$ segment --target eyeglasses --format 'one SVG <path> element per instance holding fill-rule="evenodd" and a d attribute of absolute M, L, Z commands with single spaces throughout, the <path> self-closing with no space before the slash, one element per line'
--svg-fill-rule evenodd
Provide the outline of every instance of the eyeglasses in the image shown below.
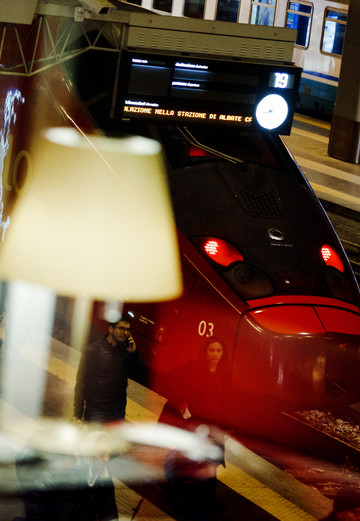
<path fill-rule="evenodd" d="M 117 329 L 124 331 L 130 331 L 130 327 L 118 326 L 116 326 L 116 330 Z"/>

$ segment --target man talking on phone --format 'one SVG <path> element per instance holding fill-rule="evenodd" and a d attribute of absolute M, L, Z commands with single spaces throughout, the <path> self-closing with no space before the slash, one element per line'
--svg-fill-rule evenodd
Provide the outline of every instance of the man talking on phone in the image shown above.
<path fill-rule="evenodd" d="M 81 357 L 77 374 L 74 398 L 74 420 L 106 423 L 125 419 L 127 395 L 128 378 L 131 371 L 138 369 L 142 371 L 142 362 L 138 353 L 135 342 L 131 334 L 131 318 L 124 315 L 117 323 L 109 324 L 107 334 L 102 338 L 88 345 L 84 350 Z"/>

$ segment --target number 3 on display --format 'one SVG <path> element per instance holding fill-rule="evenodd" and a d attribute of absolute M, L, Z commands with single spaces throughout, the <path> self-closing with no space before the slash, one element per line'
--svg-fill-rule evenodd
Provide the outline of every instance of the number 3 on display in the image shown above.
<path fill-rule="evenodd" d="M 199 323 L 198 328 L 198 334 L 201 336 L 206 336 L 207 338 L 213 336 L 214 332 L 214 324 L 211 322 L 206 322 L 205 320 L 201 320 Z"/>

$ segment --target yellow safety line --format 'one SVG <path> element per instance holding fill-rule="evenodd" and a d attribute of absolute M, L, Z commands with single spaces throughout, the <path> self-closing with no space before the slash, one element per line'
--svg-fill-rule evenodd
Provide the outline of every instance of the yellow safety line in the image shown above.
<path fill-rule="evenodd" d="M 316 518 L 304 511 L 257 480 L 231 463 L 226 462 L 226 468 L 220 467 L 217 474 L 218 480 L 227 486 L 281 521 L 316 521 Z"/>
<path fill-rule="evenodd" d="M 140 405 L 136 402 L 128 398 L 127 401 L 126 415 L 126 419 L 131 422 L 138 422 L 139 420 L 144 421 L 149 421 L 156 422 L 158 419 L 158 415 L 157 415 L 144 407 Z"/>
<path fill-rule="evenodd" d="M 350 195 L 331 188 L 325 187 L 316 183 L 310 183 L 313 189 L 316 193 L 321 195 L 325 193 L 331 196 L 335 197 L 340 198 L 345 201 L 349 204 L 354 204 L 358 206 L 359 208 L 360 202 L 360 198 L 355 196 Z"/>
<path fill-rule="evenodd" d="M 305 123 L 320 127 L 320 128 L 324 128 L 329 130 L 331 127 L 330 123 L 321 121 L 311 118 L 299 115 L 297 112 L 294 116 L 294 119 Z"/>
<path fill-rule="evenodd" d="M 329 137 L 324 136 L 308 131 L 294 127 L 292 127 L 291 131 L 291 135 L 295 134 L 323 143 L 328 144 L 329 141 Z"/>

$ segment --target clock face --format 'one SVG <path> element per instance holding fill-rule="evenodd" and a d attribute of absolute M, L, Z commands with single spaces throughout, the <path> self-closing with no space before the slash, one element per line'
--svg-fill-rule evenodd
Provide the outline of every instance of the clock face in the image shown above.
<path fill-rule="evenodd" d="M 277 94 L 271 94 L 264 97 L 258 104 L 256 108 L 256 118 L 260 126 L 266 129 L 270 130 L 278 128 L 285 120 L 288 114 L 288 105 L 285 99 L 281 96 Z"/>

